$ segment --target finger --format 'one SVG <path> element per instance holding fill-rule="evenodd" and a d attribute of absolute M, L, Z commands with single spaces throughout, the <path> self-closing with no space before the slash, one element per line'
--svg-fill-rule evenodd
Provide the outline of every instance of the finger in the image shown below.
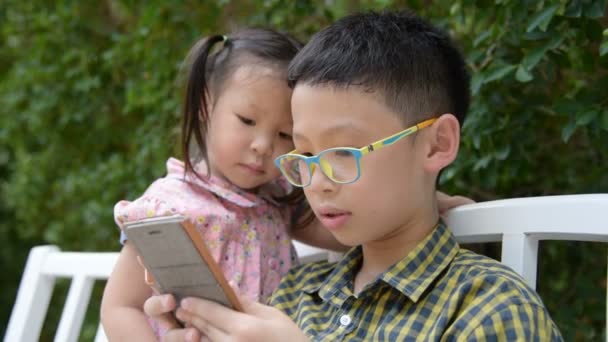
<path fill-rule="evenodd" d="M 211 341 L 200 333 L 197 329 L 193 328 L 186 329 L 184 339 L 184 340 L 190 342 L 198 342 Z"/>
<path fill-rule="evenodd" d="M 170 312 L 176 308 L 176 303 L 175 299 L 172 295 L 168 294 L 160 295 L 153 296 L 147 299 L 144 303 L 144 312 L 150 316 L 155 316 L 165 314 Z"/>
<path fill-rule="evenodd" d="M 196 329 L 173 329 L 168 331 L 164 335 L 162 339 L 163 342 L 174 342 L 193 341 L 197 341 L 200 339 L 200 335 L 197 335 Z"/>
<path fill-rule="evenodd" d="M 213 331 L 215 339 L 211 339 L 214 341 L 222 336 L 221 338 L 225 338 L 229 335 L 226 331 L 222 331 L 218 328 L 213 326 L 204 318 L 195 313 L 191 312 L 181 307 L 176 310 L 176 316 L 180 321 L 185 322 L 186 326 L 195 328 L 202 333 L 203 336 L 209 336 L 209 332 Z"/>
<path fill-rule="evenodd" d="M 228 339 L 229 335 L 225 332 L 211 325 L 202 318 L 197 315 L 193 314 L 182 308 L 179 308 L 176 312 L 176 316 L 182 321 L 187 322 L 186 324 L 190 327 L 196 328 L 195 332 L 187 333 L 186 337 L 190 339 L 190 335 L 196 333 L 200 332 L 201 337 L 200 340 L 202 341 L 223 341 Z M 199 339 L 196 337 L 192 337 L 191 341 L 198 341 Z"/>
<path fill-rule="evenodd" d="M 199 316 L 192 316 L 191 324 L 199 330 L 203 336 L 202 340 L 208 339 L 207 340 L 216 342 L 221 341 L 228 341 L 230 336 L 228 332 L 221 330 L 214 326 L 210 324 Z"/>
<path fill-rule="evenodd" d="M 191 314 L 193 317 L 197 316 L 204 320 L 209 324 L 223 331 L 229 331 L 231 326 L 232 328 L 236 322 L 248 319 L 249 315 L 237 311 L 214 302 L 198 298 L 189 297 L 181 301 L 180 307 Z M 180 319 L 183 319 L 179 316 Z"/>
<path fill-rule="evenodd" d="M 145 313 L 160 323 L 164 327 L 168 329 L 175 328 L 179 326 L 177 322 L 173 316 L 172 311 L 176 305 L 174 297 L 171 295 L 160 295 L 156 296 L 149 297 L 144 303 L 144 307 L 143 308 Z"/>
<path fill-rule="evenodd" d="M 439 207 L 439 211 L 442 213 L 455 207 L 463 205 L 475 203 L 476 202 L 471 199 L 466 197 L 460 196 L 446 196 L 440 199 L 438 196 Z"/>
<path fill-rule="evenodd" d="M 451 208 L 462 205 L 471 204 L 475 203 L 475 201 L 469 198 L 462 196 L 455 196 L 451 197 L 448 203 L 450 205 L 450 209 Z"/>
<path fill-rule="evenodd" d="M 443 192 L 441 191 L 436 191 L 436 196 L 439 202 L 440 201 L 447 199 L 449 196 Z"/>
<path fill-rule="evenodd" d="M 246 313 L 258 317 L 263 318 L 267 316 L 269 311 L 271 308 L 258 302 L 250 300 L 244 297 L 239 297 L 239 299 L 243 308 L 244 313 Z"/>

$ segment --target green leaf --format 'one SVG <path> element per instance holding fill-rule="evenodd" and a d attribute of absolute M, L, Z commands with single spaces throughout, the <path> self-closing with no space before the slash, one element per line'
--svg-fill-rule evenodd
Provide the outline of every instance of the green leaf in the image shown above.
<path fill-rule="evenodd" d="M 581 16 L 583 11 L 583 7 L 581 1 L 579 0 L 571 0 L 573 1 L 569 1 L 569 2 L 564 15 L 568 17 L 573 17 L 577 18 Z"/>
<path fill-rule="evenodd" d="M 529 72 L 521 65 L 519 65 L 517 69 L 516 74 L 515 76 L 518 81 L 523 83 L 528 82 L 534 79 L 533 75 Z"/>
<path fill-rule="evenodd" d="M 599 114 L 597 110 L 593 109 L 584 112 L 576 118 L 576 125 L 579 126 L 585 126 L 592 122 L 597 116 Z"/>
<path fill-rule="evenodd" d="M 604 110 L 603 112 L 602 121 L 602 128 L 606 131 L 608 131 L 608 110 Z"/>
<path fill-rule="evenodd" d="M 481 169 L 485 169 L 489 164 L 492 159 L 492 155 L 487 155 L 481 158 L 476 161 L 473 167 L 473 171 L 477 171 Z"/>
<path fill-rule="evenodd" d="M 455 14 L 461 10 L 461 8 L 460 3 L 458 2 L 454 2 L 451 6 L 449 12 L 451 16 L 457 15 Z"/>
<path fill-rule="evenodd" d="M 562 138 L 563 142 L 567 143 L 570 139 L 571 137 L 574 133 L 577 127 L 575 121 L 570 121 L 562 130 Z"/>
<path fill-rule="evenodd" d="M 558 100 L 554 106 L 554 109 L 556 113 L 564 114 L 569 115 L 573 115 L 573 114 L 583 110 L 583 104 L 579 102 L 569 99 L 565 98 L 561 98 L 563 99 Z"/>
<path fill-rule="evenodd" d="M 493 30 L 486 30 L 481 33 L 481 34 L 477 36 L 473 42 L 473 46 L 477 47 L 479 44 L 485 40 L 491 35 L 492 31 Z"/>
<path fill-rule="evenodd" d="M 551 40 L 548 41 L 544 46 L 546 50 L 547 51 L 555 49 L 559 47 L 562 43 L 564 39 L 564 36 L 556 33 L 557 32 L 553 32 L 554 35 Z"/>
<path fill-rule="evenodd" d="M 546 52 L 546 50 L 544 46 L 543 47 L 539 47 L 534 49 L 523 57 L 521 64 L 526 70 L 532 70 L 540 61 L 544 56 Z"/>
<path fill-rule="evenodd" d="M 514 70 L 516 69 L 516 65 L 503 65 L 501 66 L 495 67 L 489 70 L 488 69 L 487 75 L 485 78 L 484 83 L 488 83 L 493 81 L 502 79 Z"/>
<path fill-rule="evenodd" d="M 600 56 L 604 56 L 604 55 L 608 54 L 608 39 L 601 44 L 601 45 L 599 50 Z"/>
<path fill-rule="evenodd" d="M 584 7 L 584 13 L 585 17 L 590 18 L 601 18 L 604 16 L 604 12 L 606 5 L 606 4 L 605 0 L 595 0 L 597 1 L 592 1 Z"/>
<path fill-rule="evenodd" d="M 479 150 L 481 143 L 481 138 L 480 134 L 475 134 L 473 137 L 473 145 L 475 148 L 475 149 Z"/>
<path fill-rule="evenodd" d="M 526 70 L 531 71 L 542 59 L 546 55 L 547 51 L 555 49 L 561 45 L 565 37 L 557 35 L 551 39 L 541 46 L 537 47 L 533 49 L 527 54 L 523 58 L 521 63 Z"/>
<path fill-rule="evenodd" d="M 498 160 L 504 160 L 510 155 L 511 149 L 511 145 L 506 145 L 502 147 L 502 148 L 495 152 L 495 158 Z"/>
<path fill-rule="evenodd" d="M 535 28 L 539 27 L 542 31 L 546 31 L 547 28 L 559 6 L 560 5 L 556 4 L 545 9 L 539 13 L 535 16 L 533 18 L 525 31 L 529 32 L 533 31 Z"/>
<path fill-rule="evenodd" d="M 537 31 L 533 31 L 531 32 L 527 32 L 523 34 L 523 38 L 526 40 L 535 41 L 539 40 L 543 40 L 548 38 L 552 35 L 548 32 Z"/>
<path fill-rule="evenodd" d="M 471 80 L 471 89 L 472 95 L 477 95 L 480 89 L 484 82 L 484 77 L 482 73 L 479 72 L 474 74 Z"/>

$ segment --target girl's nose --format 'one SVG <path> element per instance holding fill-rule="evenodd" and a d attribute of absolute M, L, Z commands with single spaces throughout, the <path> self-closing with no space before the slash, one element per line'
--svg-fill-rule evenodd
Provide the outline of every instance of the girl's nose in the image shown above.
<path fill-rule="evenodd" d="M 272 155 L 272 151 L 273 147 L 272 144 L 272 140 L 264 136 L 259 136 L 254 138 L 251 144 L 251 149 L 256 153 L 262 156 L 268 156 Z"/>

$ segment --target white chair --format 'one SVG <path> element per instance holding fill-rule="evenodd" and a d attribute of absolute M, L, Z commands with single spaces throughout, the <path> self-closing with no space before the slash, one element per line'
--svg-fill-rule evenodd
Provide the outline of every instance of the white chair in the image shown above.
<path fill-rule="evenodd" d="M 4 338 L 5 342 L 19 342 L 38 341 L 55 284 L 56 278 L 72 278 L 71 283 L 56 333 L 54 341 L 65 342 L 78 341 L 83 321 L 85 316 L 94 282 L 98 280 L 104 280 L 108 278 L 118 257 L 118 252 L 62 252 L 55 246 L 36 246 L 30 251 Z M 302 262 L 310 262 L 325 259 L 327 255 L 327 251 L 297 243 L 296 248 Z M 96 332 L 95 342 L 108 341 L 100 324 Z"/>
<path fill-rule="evenodd" d="M 55 341 L 77 341 L 89 301 L 92 288 L 95 280 L 108 278 L 117 259 L 119 253 L 66 252 L 62 252 L 55 246 L 40 246 L 32 248 L 30 252 L 20 284 L 17 296 L 3 341 L 12 342 L 38 341 L 55 283 L 56 278 L 72 278 L 71 284 L 56 333 Z M 95 341 L 105 341 L 105 336 L 100 324 Z"/>
<path fill-rule="evenodd" d="M 536 284 L 538 240 L 564 240 L 608 242 L 608 194 L 524 198 L 493 201 L 459 207 L 449 213 L 447 221 L 460 242 L 502 242 L 502 261 L 523 276 L 533 288 Z M 55 341 L 77 341 L 90 295 L 93 282 L 97 279 L 107 279 L 119 254 L 113 253 L 61 252 L 56 246 L 41 246 L 33 248 L 29 255 L 4 341 L 37 341 L 40 333 L 56 278 L 61 277 L 73 278 L 56 336 Z M 300 244 L 295 245 L 303 263 L 332 257 L 325 251 Z M 99 328 L 95 341 L 106 341 L 103 330 Z"/>

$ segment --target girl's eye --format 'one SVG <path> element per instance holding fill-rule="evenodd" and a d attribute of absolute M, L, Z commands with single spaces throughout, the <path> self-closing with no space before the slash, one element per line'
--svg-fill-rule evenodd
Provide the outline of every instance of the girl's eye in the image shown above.
<path fill-rule="evenodd" d="M 291 141 L 292 140 L 292 136 L 290 134 L 282 132 L 280 132 L 279 135 L 280 138 L 283 139 Z"/>
<path fill-rule="evenodd" d="M 240 115 L 236 114 L 236 115 L 242 123 L 249 126 L 253 126 L 255 125 L 255 121 L 251 119 L 244 117 Z"/>

